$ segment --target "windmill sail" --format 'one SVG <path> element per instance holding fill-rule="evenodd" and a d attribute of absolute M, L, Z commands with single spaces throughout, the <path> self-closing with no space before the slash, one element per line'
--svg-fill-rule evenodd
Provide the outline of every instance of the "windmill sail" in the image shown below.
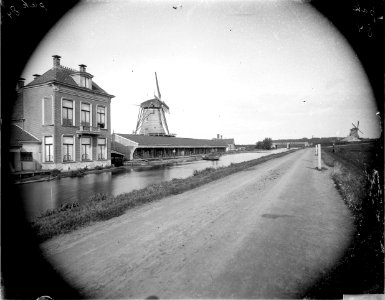
<path fill-rule="evenodd" d="M 157 77 L 157 73 L 155 71 L 156 86 L 157 84 L 158 97 L 159 101 L 161 99 L 161 95 L 160 91 Z"/>

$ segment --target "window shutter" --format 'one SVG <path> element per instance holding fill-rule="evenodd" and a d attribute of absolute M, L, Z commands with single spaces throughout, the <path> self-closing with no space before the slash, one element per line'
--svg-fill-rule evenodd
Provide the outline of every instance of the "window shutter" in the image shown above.
<path fill-rule="evenodd" d="M 68 137 L 64 136 L 63 139 L 63 144 L 73 144 L 73 137 Z"/>
<path fill-rule="evenodd" d="M 69 100 L 67 100 L 63 99 L 63 107 L 69 108 L 73 108 L 73 101 Z"/>
<path fill-rule="evenodd" d="M 52 98 L 48 97 L 44 97 L 43 102 L 43 106 L 44 118 L 43 123 L 44 121 L 44 125 L 49 125 L 53 124 L 53 120 L 52 116 L 53 108 Z"/>
<path fill-rule="evenodd" d="M 98 141 L 98 145 L 105 145 L 106 143 L 106 139 L 100 139 L 99 137 Z"/>
<path fill-rule="evenodd" d="M 53 144 L 53 137 L 45 137 L 45 144 Z"/>
<path fill-rule="evenodd" d="M 82 103 L 81 109 L 86 111 L 90 111 L 90 105 L 87 103 Z"/>
<path fill-rule="evenodd" d="M 83 136 L 82 140 L 82 144 L 91 144 L 91 139 L 89 138 L 84 138 Z"/>

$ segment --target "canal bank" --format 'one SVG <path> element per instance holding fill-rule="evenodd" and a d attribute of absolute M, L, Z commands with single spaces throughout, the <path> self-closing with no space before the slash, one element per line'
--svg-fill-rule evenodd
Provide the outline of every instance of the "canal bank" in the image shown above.
<path fill-rule="evenodd" d="M 161 199 L 170 195 L 179 194 L 210 182 L 249 168 L 275 158 L 281 157 L 293 152 L 291 151 L 278 153 L 265 156 L 252 160 L 239 163 L 233 163 L 226 167 L 212 168 L 206 168 L 200 171 L 195 171 L 193 176 L 185 178 L 175 178 L 171 180 L 149 185 L 145 188 L 114 196 L 103 194 L 97 194 L 88 198 L 86 202 L 81 205 L 68 205 L 64 207 L 47 211 L 38 218 L 35 218 L 32 225 L 40 239 L 44 240 L 56 235 L 63 233 L 68 232 L 96 221 L 105 220 L 121 215 L 128 209 L 150 202 Z"/>
<path fill-rule="evenodd" d="M 105 194 L 114 196 L 145 188 L 150 185 L 157 184 L 175 179 L 186 178 L 193 175 L 197 171 L 203 170 L 207 168 L 216 168 L 228 166 L 234 164 L 259 158 L 273 153 L 277 153 L 284 150 L 283 149 L 271 151 L 238 153 L 231 155 L 223 155 L 219 161 L 207 161 L 193 158 L 187 158 L 176 160 L 170 160 L 142 162 L 138 165 L 134 166 L 127 166 L 102 170 L 87 171 L 91 173 L 78 177 L 61 177 L 60 180 L 55 180 L 25 184 L 19 184 L 17 187 L 23 202 L 26 215 L 31 219 L 38 216 L 48 210 L 53 210 L 72 203 L 77 203 L 81 205 L 86 204 L 89 198 L 97 194 Z"/>
<path fill-rule="evenodd" d="M 121 170 L 129 168 L 138 167 L 142 168 L 147 167 L 167 165 L 192 161 L 201 160 L 203 156 L 199 155 L 194 156 L 178 157 L 173 158 L 161 159 L 137 159 L 130 161 L 125 162 L 123 166 L 113 167 L 115 166 L 110 166 L 102 168 L 88 169 L 83 169 L 75 171 L 61 172 L 57 170 L 41 172 L 17 172 L 12 175 L 15 177 L 14 184 L 23 184 L 46 181 L 57 180 L 68 177 L 79 177 L 90 174 L 97 174 L 105 172 L 110 172 L 114 170 Z"/>

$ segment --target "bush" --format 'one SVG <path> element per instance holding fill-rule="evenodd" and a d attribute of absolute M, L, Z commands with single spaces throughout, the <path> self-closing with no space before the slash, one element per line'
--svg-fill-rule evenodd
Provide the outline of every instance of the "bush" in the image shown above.
<path fill-rule="evenodd" d="M 62 205 L 59 209 L 59 211 L 65 211 L 70 210 L 76 207 L 79 207 L 79 203 L 77 202 L 73 202 L 71 203 L 66 203 Z"/>
<path fill-rule="evenodd" d="M 220 168 L 216 169 L 212 167 L 207 167 L 209 168 L 206 168 L 202 170 L 194 170 L 193 175 L 194 176 L 202 175 L 206 175 L 215 171 L 216 170 L 217 170 Z"/>
<path fill-rule="evenodd" d="M 70 172 L 70 177 L 81 177 L 85 175 L 85 170 L 81 169 L 77 170 L 74 170 Z"/>
<path fill-rule="evenodd" d="M 59 176 L 57 175 L 61 174 L 61 170 L 57 169 L 53 169 L 50 174 L 50 175 L 55 176 Z"/>
<path fill-rule="evenodd" d="M 109 197 L 107 194 L 102 193 L 98 193 L 94 195 L 90 197 L 89 196 L 89 201 L 95 202 L 99 202 L 104 201 L 110 198 Z"/>

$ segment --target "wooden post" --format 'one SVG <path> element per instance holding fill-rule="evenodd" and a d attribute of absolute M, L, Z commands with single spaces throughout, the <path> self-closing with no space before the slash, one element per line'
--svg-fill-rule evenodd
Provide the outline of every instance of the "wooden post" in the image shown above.
<path fill-rule="evenodd" d="M 321 160 L 321 146 L 322 145 L 318 144 L 318 169 L 320 170 L 322 169 Z"/>

